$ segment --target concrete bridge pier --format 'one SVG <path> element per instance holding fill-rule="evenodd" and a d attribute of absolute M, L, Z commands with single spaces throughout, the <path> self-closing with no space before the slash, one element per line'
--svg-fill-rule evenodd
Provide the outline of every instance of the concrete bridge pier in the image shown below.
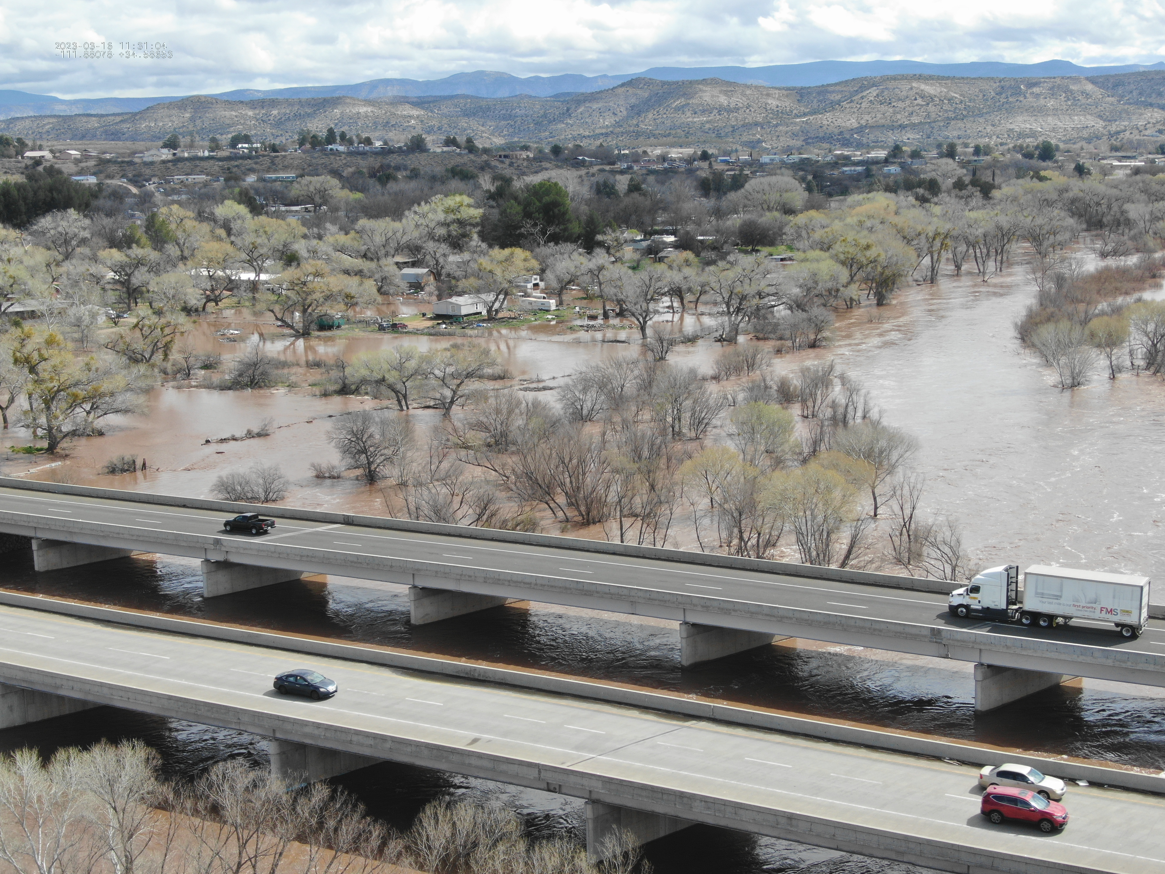
<path fill-rule="evenodd" d="M 379 763 L 382 759 L 307 745 L 279 739 L 270 739 L 268 743 L 271 773 L 292 786 L 299 786 L 340 775 Z"/>
<path fill-rule="evenodd" d="M 37 538 L 32 538 L 31 542 L 33 553 L 34 567 L 37 572 L 51 571 L 89 564 L 127 556 L 132 554 L 135 550 Z"/>
<path fill-rule="evenodd" d="M 413 625 L 421 625 L 505 605 L 510 599 L 503 597 L 421 587 L 414 585 L 409 587 L 410 609 L 410 620 Z"/>
<path fill-rule="evenodd" d="M 744 651 L 769 645 L 774 642 L 775 636 L 769 633 L 732 629 L 686 622 L 681 622 L 679 627 L 680 653 L 681 665 L 685 667 L 718 659 Z"/>
<path fill-rule="evenodd" d="M 981 664 L 975 664 L 974 669 L 975 691 L 975 712 L 986 712 L 1057 685 L 1081 685 L 1081 678 L 1061 674 Z"/>
<path fill-rule="evenodd" d="M 605 862 L 620 845 L 616 840 L 619 831 L 629 834 L 636 845 L 641 845 L 689 827 L 695 823 L 682 819 L 588 800 L 585 805 L 586 817 L 586 841 L 588 860 L 593 863 Z"/>
<path fill-rule="evenodd" d="M 74 713 L 100 706 L 91 702 L 4 684 L 0 684 L 0 729 L 5 729 L 43 720 Z"/>
<path fill-rule="evenodd" d="M 209 598 L 300 579 L 305 575 L 303 573 L 284 569 L 240 564 L 227 561 L 202 560 L 201 567 L 204 579 L 204 597 Z"/>

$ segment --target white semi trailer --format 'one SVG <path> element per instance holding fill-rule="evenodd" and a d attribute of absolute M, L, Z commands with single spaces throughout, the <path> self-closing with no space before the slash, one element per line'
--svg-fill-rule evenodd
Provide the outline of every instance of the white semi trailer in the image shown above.
<path fill-rule="evenodd" d="M 1146 577 L 1031 565 L 1026 572 L 1021 586 L 1018 565 L 1007 565 L 986 570 L 976 576 L 969 585 L 956 590 L 949 595 L 948 610 L 954 616 L 992 619 L 1048 628 L 1067 624 L 1076 618 L 1112 621 L 1123 637 L 1134 638 L 1141 634 L 1148 620 L 1150 580 Z"/>

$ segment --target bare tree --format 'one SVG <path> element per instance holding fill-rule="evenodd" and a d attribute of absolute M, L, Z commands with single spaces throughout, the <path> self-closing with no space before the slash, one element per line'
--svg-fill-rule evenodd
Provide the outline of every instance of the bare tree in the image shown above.
<path fill-rule="evenodd" d="M 1071 321 L 1062 320 L 1042 325 L 1033 332 L 1030 342 L 1048 364 L 1055 368 L 1061 389 L 1070 389 L 1084 385 L 1096 365 L 1097 350 L 1088 343 L 1085 328 Z"/>
<path fill-rule="evenodd" d="M 88 842 L 84 822 L 85 797 L 80 784 L 79 752 L 75 749 L 60 749 L 45 767 L 36 751 L 22 748 L 0 760 L 0 813 L 6 821 L 6 828 L 0 828 L 0 859 L 17 872 L 34 871 L 38 874 L 57 874 L 62 871 L 87 870 L 92 863 L 92 845 Z"/>
<path fill-rule="evenodd" d="M 266 465 L 258 464 L 246 471 L 226 473 L 217 477 L 212 486 L 212 493 L 221 500 L 251 503 L 265 504 L 280 501 L 285 497 L 291 485 L 290 480 L 276 464 Z"/>
<path fill-rule="evenodd" d="M 245 352 L 234 359 L 226 384 L 233 389 L 253 389 L 269 387 L 275 383 L 280 362 L 276 358 L 266 355 L 260 346 L 256 345 L 248 348 Z"/>
<path fill-rule="evenodd" d="M 868 463 L 870 472 L 866 483 L 872 502 L 872 516 L 876 518 L 879 511 L 879 495 L 883 487 L 918 450 L 918 440 L 900 429 L 870 420 L 865 420 L 839 430 L 833 437 L 832 448 L 850 457 Z"/>
<path fill-rule="evenodd" d="M 369 483 L 375 483 L 385 477 L 391 464 L 400 458 L 411 441 L 411 429 L 407 418 L 382 412 L 359 411 L 343 416 L 332 428 L 329 439 L 339 452 L 343 462 L 349 468 L 358 469 L 362 478 Z"/>
<path fill-rule="evenodd" d="M 492 351 L 483 347 L 456 343 L 428 355 L 428 398 L 441 408 L 445 417 L 449 416 L 454 408 L 464 403 L 468 391 L 481 380 L 501 378 L 502 370 L 500 363 Z"/>

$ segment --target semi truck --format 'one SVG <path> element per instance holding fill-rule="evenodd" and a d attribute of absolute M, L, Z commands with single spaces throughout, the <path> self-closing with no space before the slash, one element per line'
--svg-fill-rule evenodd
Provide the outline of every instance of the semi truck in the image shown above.
<path fill-rule="evenodd" d="M 985 570 L 973 578 L 969 585 L 957 589 L 949 595 L 948 610 L 954 616 L 983 618 L 1045 628 L 1067 625 L 1074 619 L 1088 619 L 1112 622 L 1124 638 L 1136 638 L 1141 634 L 1148 620 L 1150 581 L 1147 577 L 1032 565 L 1024 572 L 1022 585 L 1018 565 L 1006 565 Z"/>

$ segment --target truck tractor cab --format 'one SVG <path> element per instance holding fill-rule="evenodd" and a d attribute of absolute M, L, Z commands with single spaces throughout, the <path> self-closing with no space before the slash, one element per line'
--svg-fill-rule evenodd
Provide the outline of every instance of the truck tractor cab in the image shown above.
<path fill-rule="evenodd" d="M 948 611 L 952 615 L 964 618 L 971 616 L 989 618 L 1010 619 L 1019 602 L 1019 569 L 1017 565 L 1006 565 L 988 569 L 975 576 L 968 586 L 957 589 L 950 594 L 948 601 Z"/>

